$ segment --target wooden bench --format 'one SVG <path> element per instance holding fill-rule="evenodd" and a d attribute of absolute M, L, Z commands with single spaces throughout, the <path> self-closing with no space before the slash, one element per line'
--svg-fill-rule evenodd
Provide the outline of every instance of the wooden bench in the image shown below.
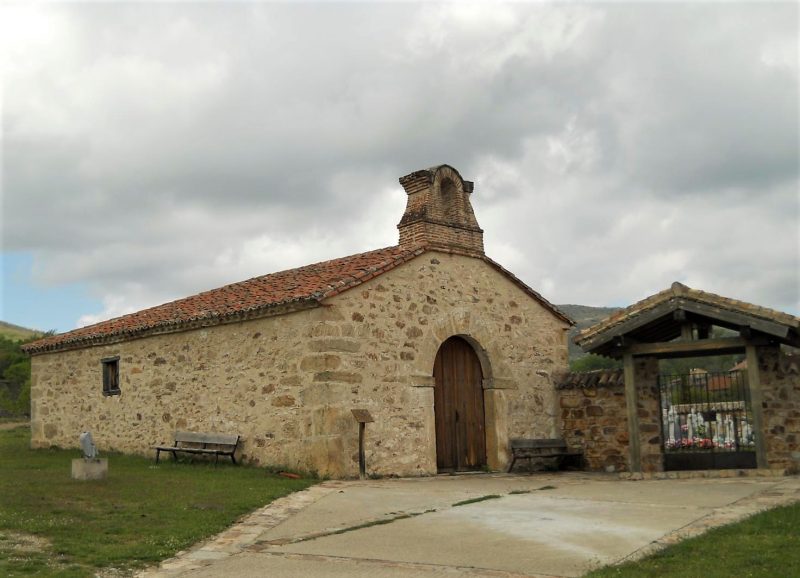
<path fill-rule="evenodd" d="M 153 447 L 156 451 L 156 463 L 159 463 L 160 452 L 164 451 L 172 453 L 173 459 L 177 461 L 177 452 L 185 453 L 211 455 L 215 456 L 215 466 L 221 456 L 229 456 L 234 464 L 236 464 L 235 453 L 240 439 L 240 435 L 233 435 L 210 433 L 182 432 L 175 431 L 173 446 L 163 445 Z"/>
<path fill-rule="evenodd" d="M 559 470 L 564 461 L 568 459 L 576 460 L 581 464 L 583 456 L 582 452 L 569 449 L 565 441 L 561 439 L 527 439 L 518 438 L 509 440 L 512 454 L 512 460 L 508 470 L 509 473 L 518 459 L 556 458 Z"/>

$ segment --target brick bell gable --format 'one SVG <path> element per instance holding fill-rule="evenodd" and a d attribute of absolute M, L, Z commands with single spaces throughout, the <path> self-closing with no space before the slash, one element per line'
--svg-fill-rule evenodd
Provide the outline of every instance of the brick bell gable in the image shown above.
<path fill-rule="evenodd" d="M 470 200 L 470 196 L 473 190 L 473 183 L 462 178 L 458 171 L 447 164 L 411 173 L 399 179 L 408 196 L 406 211 L 398 225 L 401 247 L 423 246 L 457 251 L 478 256 L 484 254 L 483 231 L 479 226 L 475 217 Z"/>

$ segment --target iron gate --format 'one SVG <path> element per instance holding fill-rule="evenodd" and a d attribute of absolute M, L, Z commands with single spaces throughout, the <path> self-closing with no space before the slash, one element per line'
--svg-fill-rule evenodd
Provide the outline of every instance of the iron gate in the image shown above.
<path fill-rule="evenodd" d="M 659 387 L 661 396 L 663 449 L 665 470 L 735 469 L 756 467 L 755 440 L 749 391 L 745 373 L 740 371 L 713 373 L 696 370 L 689 374 L 659 376 Z"/>

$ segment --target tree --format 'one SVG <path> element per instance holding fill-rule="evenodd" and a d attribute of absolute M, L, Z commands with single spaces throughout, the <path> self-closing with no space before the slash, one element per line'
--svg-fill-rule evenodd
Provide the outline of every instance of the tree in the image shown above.
<path fill-rule="evenodd" d="M 570 370 L 576 372 L 582 372 L 603 369 L 614 369 L 622 367 L 622 361 L 593 354 L 589 354 L 574 360 L 570 364 Z"/>
<path fill-rule="evenodd" d="M 5 383 L 0 386 L 0 411 L 16 415 L 30 415 L 31 362 L 30 357 L 21 351 L 21 346 L 27 343 L 55 333 L 54 331 L 49 331 L 43 335 L 38 335 L 26 340 L 12 340 L 0 335 L 0 377 Z"/>

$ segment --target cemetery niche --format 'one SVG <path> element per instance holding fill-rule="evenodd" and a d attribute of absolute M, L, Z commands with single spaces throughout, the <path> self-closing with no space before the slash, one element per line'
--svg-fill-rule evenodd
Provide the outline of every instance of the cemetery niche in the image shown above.
<path fill-rule="evenodd" d="M 590 469 L 630 472 L 636 474 L 680 470 L 740 469 L 754 468 L 787 474 L 800 472 L 800 359 L 796 352 L 800 345 L 800 317 L 691 288 L 676 282 L 671 287 L 617 312 L 593 326 L 581 331 L 574 340 L 585 352 L 622 361 L 622 369 L 568 374 L 560 379 L 559 390 L 563 435 L 572 445 L 584 449 Z M 734 355 L 739 362 L 723 371 L 719 367 L 713 369 L 712 357 L 719 362 Z M 667 371 L 667 367 L 685 366 L 696 363 L 684 371 Z"/>
<path fill-rule="evenodd" d="M 745 373 L 738 370 L 722 373 L 697 372 L 680 375 L 659 374 L 659 388 L 661 396 L 662 424 L 664 447 L 664 466 L 665 470 L 752 468 L 756 467 L 755 433 L 752 427 L 753 415 Z"/>

